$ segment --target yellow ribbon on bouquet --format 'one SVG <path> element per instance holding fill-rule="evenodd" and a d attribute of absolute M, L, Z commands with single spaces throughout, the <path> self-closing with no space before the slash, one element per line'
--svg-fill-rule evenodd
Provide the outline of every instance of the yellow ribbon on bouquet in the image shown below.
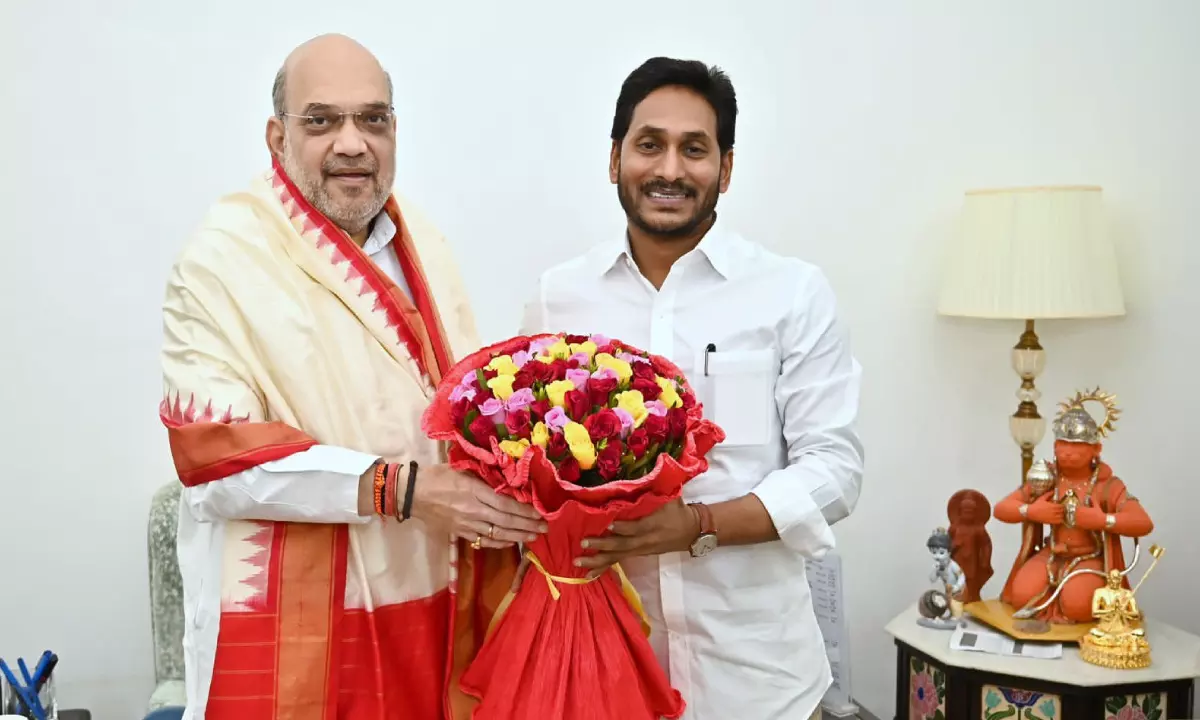
<path fill-rule="evenodd" d="M 551 597 L 556 601 L 562 596 L 558 585 L 584 585 L 592 582 L 600 577 L 566 577 L 551 575 L 532 551 L 527 550 L 523 556 L 545 577 Z M 618 562 L 610 567 L 617 575 L 620 582 L 622 594 L 638 616 L 644 634 L 649 637 L 651 630 L 649 619 L 638 594 Z M 487 630 L 487 636 L 489 637 L 515 596 L 515 591 L 510 590 L 499 605 Z"/>

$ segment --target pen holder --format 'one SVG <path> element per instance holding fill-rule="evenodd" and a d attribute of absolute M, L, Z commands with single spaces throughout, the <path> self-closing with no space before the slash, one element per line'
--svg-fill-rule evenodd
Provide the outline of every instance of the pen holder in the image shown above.
<path fill-rule="evenodd" d="M 6 678 L 0 675 L 0 716 L 15 716 L 35 720 L 37 717 L 30 709 L 26 708 L 17 691 L 9 685 Z M 38 699 L 45 712 L 45 720 L 58 720 L 58 711 L 55 690 L 55 679 L 52 671 L 38 694 Z"/>

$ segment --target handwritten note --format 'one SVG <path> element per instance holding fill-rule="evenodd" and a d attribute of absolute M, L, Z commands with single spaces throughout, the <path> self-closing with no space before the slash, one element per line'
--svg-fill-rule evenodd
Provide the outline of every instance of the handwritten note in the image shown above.
<path fill-rule="evenodd" d="M 832 672 L 833 682 L 822 703 L 824 710 L 833 715 L 845 716 L 857 713 L 858 709 L 852 699 L 850 676 L 850 654 L 846 636 L 842 582 L 842 559 L 835 553 L 829 553 L 821 560 L 807 562 L 807 578 L 811 593 L 815 614 L 824 640 L 825 648 Z"/>

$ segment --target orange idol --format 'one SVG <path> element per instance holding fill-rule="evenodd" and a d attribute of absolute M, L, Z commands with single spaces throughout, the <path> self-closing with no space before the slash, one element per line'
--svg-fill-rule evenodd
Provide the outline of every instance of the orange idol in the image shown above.
<path fill-rule="evenodd" d="M 1092 622 L 1092 594 L 1104 585 L 1109 571 L 1127 569 L 1121 542 L 1122 537 L 1141 538 L 1151 533 L 1154 524 L 1141 505 L 1101 457 L 1101 440 L 1111 432 L 1119 412 L 1112 396 L 1099 390 L 1079 394 L 1062 404 L 1053 428 L 1055 438 L 1053 463 L 1036 462 L 1023 486 L 995 505 L 994 515 L 997 520 L 1022 526 L 1022 546 L 1000 597 L 1013 610 L 1015 618 L 1060 625 Z M 1102 404 L 1106 413 L 1099 425 L 1083 406 L 1089 400 Z"/>

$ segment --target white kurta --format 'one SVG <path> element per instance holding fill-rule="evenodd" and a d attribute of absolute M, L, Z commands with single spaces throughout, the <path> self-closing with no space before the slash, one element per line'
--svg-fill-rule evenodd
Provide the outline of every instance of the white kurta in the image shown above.
<path fill-rule="evenodd" d="M 709 417 L 724 429 L 729 438 L 710 453 L 710 471 L 684 486 L 685 501 L 714 503 L 755 493 L 770 513 L 781 540 L 752 546 L 722 547 L 698 560 L 683 552 L 622 562 L 642 598 L 653 626 L 651 642 L 672 683 L 689 703 L 684 720 L 797 720 L 812 715 L 832 681 L 806 578 L 804 560 L 821 556 L 835 545 L 830 525 L 850 514 L 859 497 L 864 454 L 856 430 L 861 368 L 852 356 L 845 331 L 837 319 L 834 294 L 819 269 L 799 260 L 775 255 L 729 231 L 718 221 L 698 247 L 675 263 L 659 291 L 639 273 L 623 236 L 541 275 L 537 297 L 528 305 L 522 332 L 600 333 L 674 360 L 695 387 Z"/>
<path fill-rule="evenodd" d="M 186 668 L 187 720 L 202 717 L 208 695 L 219 628 L 225 521 L 247 519 L 323 523 L 364 524 L 375 520 L 358 515 L 359 477 L 379 457 L 344 448 L 319 445 L 277 461 L 266 463 L 214 482 L 184 488 L 181 495 L 178 536 L 178 553 L 182 577 L 199 581 L 184 583 L 185 630 L 183 642 Z M 407 294 L 411 294 L 395 253 L 389 247 L 397 229 L 386 213 L 380 213 L 363 250 Z M 348 583 L 348 591 L 354 591 L 353 583 Z"/>

